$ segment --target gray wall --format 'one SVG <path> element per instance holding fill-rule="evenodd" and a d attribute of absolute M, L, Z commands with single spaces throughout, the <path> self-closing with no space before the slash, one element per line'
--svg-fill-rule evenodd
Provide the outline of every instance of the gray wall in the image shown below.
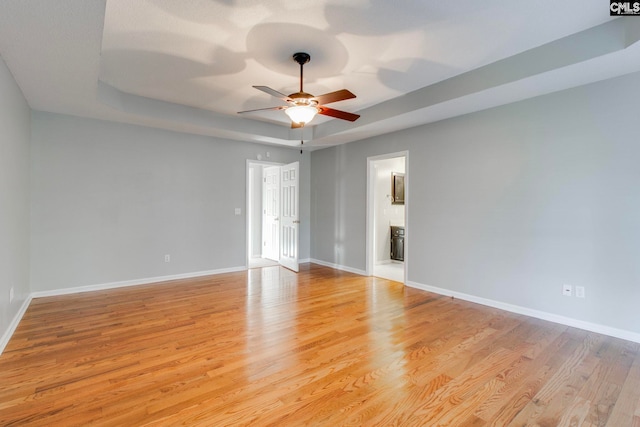
<path fill-rule="evenodd" d="M 365 269 L 366 161 L 368 156 L 409 150 L 408 280 L 414 282 L 634 332 L 640 332 L 640 149 L 637 126 L 640 112 L 640 73 L 522 102 L 312 153 L 312 242 L 311 257 L 357 269 Z M 561 296 L 562 283 L 586 287 L 586 300 Z"/>
<path fill-rule="evenodd" d="M 309 152 L 302 155 L 296 150 L 183 134 L 137 126 L 38 112 L 34 112 L 32 122 L 32 163 L 31 282 L 33 292 L 246 266 L 246 159 L 255 159 L 269 151 L 273 162 L 301 161 L 301 258 L 309 258 Z M 242 208 L 242 216 L 234 216 L 235 207 Z M 164 263 L 164 254 L 171 254 L 171 262 Z"/>
<path fill-rule="evenodd" d="M 0 56 L 0 336 L 4 335 L 21 306 L 30 293 L 29 286 L 29 167 L 30 109 L 8 68 Z M 13 303 L 9 302 L 10 287 L 14 288 L 15 297 Z"/>

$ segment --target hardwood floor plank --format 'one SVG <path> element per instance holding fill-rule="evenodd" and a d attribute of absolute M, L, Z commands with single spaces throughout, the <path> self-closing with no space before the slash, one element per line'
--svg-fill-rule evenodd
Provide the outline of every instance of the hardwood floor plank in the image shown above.
<path fill-rule="evenodd" d="M 555 333 L 543 334 L 546 338 L 534 343 L 526 341 L 531 347 L 523 352 L 524 362 L 519 365 L 518 369 L 505 379 L 505 386 L 484 402 L 478 405 L 474 415 L 490 423 L 490 425 L 503 426 L 509 425 L 514 416 L 528 404 L 551 376 L 552 370 L 548 365 L 549 361 L 566 342 L 558 331 L 567 329 L 554 324 L 549 330 Z M 554 337 L 556 338 L 545 346 L 544 342 Z M 540 336 L 537 332 L 534 336 Z"/>
<path fill-rule="evenodd" d="M 299 274 L 277 267 L 124 288 L 34 299 L 0 358 L 0 425 L 68 426 L 81 425 L 122 426 L 210 425 L 418 426 L 486 426 L 535 425 L 640 426 L 640 345 L 402 286 L 394 281 L 365 277 L 311 264 L 303 264 Z"/>
<path fill-rule="evenodd" d="M 574 405 L 579 405 L 578 413 L 583 423 L 601 427 L 605 426 L 621 390 L 625 379 L 628 375 L 632 362 L 636 356 L 635 351 L 631 353 L 617 345 L 607 345 L 598 356 L 599 362 L 594 371 L 578 394 Z M 569 417 L 572 411 L 568 409 L 564 417 Z M 586 408 L 586 415 L 582 418 L 584 408 Z"/>
<path fill-rule="evenodd" d="M 613 407 L 612 412 L 607 421 L 606 427 L 611 427 L 629 425 L 635 426 L 640 424 L 640 358 L 636 355 L 629 370 L 629 372 L 625 379 L 622 387 Z"/>

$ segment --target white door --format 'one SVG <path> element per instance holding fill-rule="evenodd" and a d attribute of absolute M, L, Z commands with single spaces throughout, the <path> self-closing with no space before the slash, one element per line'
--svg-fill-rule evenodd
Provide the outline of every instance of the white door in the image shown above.
<path fill-rule="evenodd" d="M 280 212 L 281 218 L 280 259 L 279 261 L 281 265 L 296 272 L 299 271 L 298 243 L 299 239 L 299 162 L 295 162 L 281 167 L 281 179 L 280 183 L 281 193 L 281 208 Z"/>
<path fill-rule="evenodd" d="M 275 261 L 279 261 L 280 247 L 279 213 L 280 207 L 280 166 L 263 167 L 263 216 L 262 233 L 263 239 L 262 257 L 270 259 Z"/>

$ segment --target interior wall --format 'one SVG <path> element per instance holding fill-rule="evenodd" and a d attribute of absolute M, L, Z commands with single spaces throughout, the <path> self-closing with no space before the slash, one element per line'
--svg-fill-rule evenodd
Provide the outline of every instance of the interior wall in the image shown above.
<path fill-rule="evenodd" d="M 33 291 L 44 291 L 223 269 L 245 267 L 247 251 L 246 224 L 246 161 L 270 153 L 270 161 L 285 163 L 301 161 L 301 209 L 300 258 L 309 258 L 309 153 L 300 154 L 299 150 L 226 140 L 143 127 L 34 111 L 32 123 L 32 163 L 31 282 Z M 241 208 L 241 215 L 235 215 L 234 208 Z M 170 255 L 170 262 L 164 262 L 165 253 Z"/>
<path fill-rule="evenodd" d="M 29 162 L 30 138 L 30 108 L 1 56 L 0 58 L 0 237 L 0 336 L 4 336 L 17 313 L 29 295 Z M 10 290 L 13 286 L 15 299 L 10 303 Z"/>
<path fill-rule="evenodd" d="M 392 204 L 391 196 L 392 194 L 392 172 L 405 173 L 404 157 L 401 158 L 395 158 L 379 160 L 375 162 L 376 177 L 375 185 L 374 206 L 375 211 L 374 215 L 375 227 L 375 259 L 376 263 L 390 262 L 390 226 L 404 226 L 405 214 L 405 206 Z"/>
<path fill-rule="evenodd" d="M 408 150 L 411 175 L 411 201 L 408 214 L 408 281 L 638 333 L 640 324 L 637 308 L 640 297 L 640 220 L 640 199 L 637 185 L 640 181 L 640 145 L 637 141 L 637 118 L 640 111 L 640 73 L 630 75 L 531 99 L 526 101 L 331 148 L 312 153 L 312 258 L 353 268 L 365 270 L 366 160 L 369 156 Z M 585 299 L 563 297 L 560 289 L 564 283 L 586 288 Z"/>

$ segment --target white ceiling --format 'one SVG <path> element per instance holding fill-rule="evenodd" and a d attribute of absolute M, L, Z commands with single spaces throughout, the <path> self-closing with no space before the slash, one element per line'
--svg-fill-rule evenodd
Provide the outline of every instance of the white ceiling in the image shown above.
<path fill-rule="evenodd" d="M 1 0 L 0 5 L 0 52 L 33 109 L 137 124 L 232 139 L 295 146 L 300 144 L 301 129 L 291 130 L 286 115 L 280 110 L 238 115 L 236 111 L 282 105 L 281 101 L 251 87 L 262 84 L 287 94 L 297 91 L 299 68 L 290 55 L 301 50 L 311 54 L 311 62 L 305 66 L 305 91 L 318 95 L 347 87 L 358 97 L 329 106 L 363 115 L 354 123 L 318 116 L 302 133 L 308 148 L 338 144 L 463 114 L 640 70 L 639 46 L 640 20 L 634 18 L 611 19 L 604 0 L 547 0 L 525 1 L 485 0 L 426 0 L 406 1 L 372 0 L 81 0 Z"/>

